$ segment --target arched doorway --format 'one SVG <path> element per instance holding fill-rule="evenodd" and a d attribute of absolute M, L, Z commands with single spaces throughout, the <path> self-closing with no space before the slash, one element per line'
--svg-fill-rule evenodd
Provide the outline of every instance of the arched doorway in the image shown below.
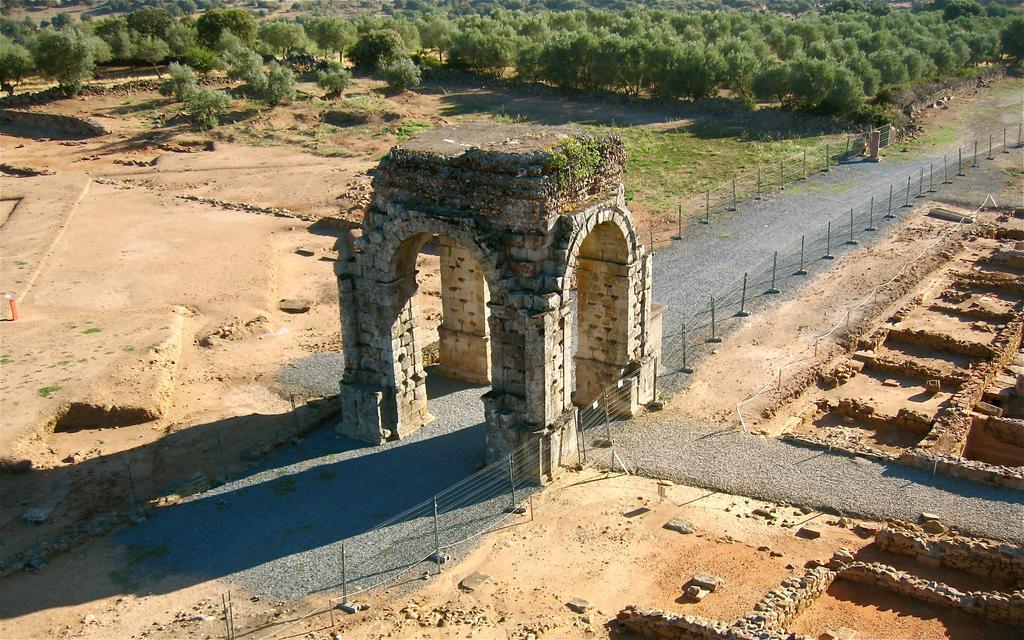
<path fill-rule="evenodd" d="M 627 240 L 617 224 L 610 220 L 596 225 L 585 237 L 580 245 L 576 269 L 576 352 L 574 358 L 574 381 L 573 402 L 578 406 L 585 406 L 593 402 L 609 386 L 624 376 L 634 360 L 629 328 L 630 319 L 635 315 L 633 311 L 634 302 L 631 290 L 630 253 Z"/>

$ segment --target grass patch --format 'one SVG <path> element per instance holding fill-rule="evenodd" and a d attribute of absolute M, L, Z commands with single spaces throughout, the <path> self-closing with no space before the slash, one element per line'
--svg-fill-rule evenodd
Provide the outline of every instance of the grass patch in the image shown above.
<path fill-rule="evenodd" d="M 826 141 L 826 136 L 773 139 L 745 140 L 738 131 L 723 132 L 734 135 L 708 135 L 705 131 L 698 135 L 688 126 L 665 130 L 644 127 L 609 128 L 623 139 L 627 156 L 625 183 L 627 198 L 635 205 L 651 211 L 671 212 L 682 201 L 720 186 L 733 175 L 756 172 L 757 165 L 775 165 L 780 158 L 788 159 L 798 157 L 802 150 L 815 150 Z M 808 156 L 808 171 L 814 161 Z"/>
<path fill-rule="evenodd" d="M 404 142 L 416 134 L 431 128 L 431 123 L 417 120 L 405 120 L 396 128 L 395 133 L 400 142 Z"/>
<path fill-rule="evenodd" d="M 135 351 L 135 347 L 130 345 L 123 347 L 123 351 L 127 353 L 131 353 Z"/>
<path fill-rule="evenodd" d="M 102 332 L 102 328 L 98 327 L 89 327 L 89 328 L 84 329 L 83 334 L 94 334 Z"/>
<path fill-rule="evenodd" d="M 43 398 L 47 398 L 54 393 L 61 389 L 61 385 L 50 385 L 39 388 L 36 392 L 38 396 Z"/>

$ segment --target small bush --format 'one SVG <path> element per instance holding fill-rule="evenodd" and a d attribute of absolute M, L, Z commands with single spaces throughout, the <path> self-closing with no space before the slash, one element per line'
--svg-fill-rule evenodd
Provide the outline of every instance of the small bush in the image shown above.
<path fill-rule="evenodd" d="M 201 88 L 195 90 L 186 101 L 184 113 L 188 119 L 200 129 L 210 129 L 218 124 L 220 116 L 227 112 L 231 105 L 231 101 L 228 95 L 222 91 Z"/>
<path fill-rule="evenodd" d="M 173 96 L 174 100 L 178 102 L 185 102 L 197 88 L 197 79 L 195 74 L 189 66 L 173 62 L 169 65 L 168 72 L 168 78 L 160 85 L 160 94 L 167 96 Z"/>
<path fill-rule="evenodd" d="M 382 65 L 378 70 L 390 89 L 395 90 L 400 92 L 412 87 L 419 85 L 421 81 L 421 71 L 413 62 L 410 58 L 404 57 L 393 62 Z"/>
<path fill-rule="evenodd" d="M 326 71 L 320 71 L 317 75 L 317 85 L 322 89 L 326 91 L 326 97 L 331 98 L 337 98 L 351 84 L 351 74 L 347 71 L 338 63 L 331 63 Z"/>
<path fill-rule="evenodd" d="M 264 89 L 257 97 L 271 106 L 292 100 L 295 96 L 296 91 L 294 74 L 291 70 L 274 62 L 269 67 L 266 76 L 266 83 Z"/>
<path fill-rule="evenodd" d="M 208 49 L 196 47 L 188 50 L 185 55 L 185 60 L 190 67 L 201 74 L 205 75 L 216 69 L 223 68 L 224 64 L 218 55 L 213 51 Z"/>

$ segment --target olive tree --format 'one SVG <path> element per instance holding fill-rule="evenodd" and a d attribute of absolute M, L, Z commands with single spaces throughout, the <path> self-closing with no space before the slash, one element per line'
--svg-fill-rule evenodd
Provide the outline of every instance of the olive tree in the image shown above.
<path fill-rule="evenodd" d="M 75 95 L 80 91 L 85 81 L 94 74 L 97 63 L 110 59 L 110 48 L 99 38 L 88 34 L 77 28 L 74 27 L 57 31 L 46 30 L 40 33 L 35 40 L 33 53 L 36 67 L 45 78 L 55 80 L 64 92 L 70 95 Z"/>

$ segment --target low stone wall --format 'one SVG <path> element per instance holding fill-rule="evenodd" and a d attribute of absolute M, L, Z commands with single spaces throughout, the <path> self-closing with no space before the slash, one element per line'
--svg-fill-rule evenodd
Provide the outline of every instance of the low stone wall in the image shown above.
<path fill-rule="evenodd" d="M 142 91 L 157 91 L 162 81 L 155 79 L 146 79 L 129 81 L 110 85 L 98 84 L 91 84 L 84 86 L 77 96 L 125 96 Z M 67 99 L 71 97 L 57 86 L 39 91 L 17 94 L 0 98 L 0 108 L 25 107 L 45 104 L 59 100 Z M 231 86 L 235 82 L 228 78 L 216 77 L 199 78 L 197 85 L 204 87 L 222 87 Z"/>
<path fill-rule="evenodd" d="M 979 420 L 983 422 L 983 429 L 990 435 L 997 440 L 1018 447 L 1024 447 L 1024 419 L 989 416 L 983 418 L 975 417 L 975 428 L 977 428 Z"/>
<path fill-rule="evenodd" d="M 836 577 L 837 573 L 824 566 L 815 566 L 808 570 L 800 577 L 787 578 L 781 582 L 780 586 L 771 590 L 753 607 L 753 611 L 744 615 L 735 623 L 736 627 L 755 634 L 767 629 L 780 629 L 793 620 L 816 601 L 829 587 Z"/>
<path fill-rule="evenodd" d="M 0 124 L 8 126 L 43 137 L 54 137 L 55 131 L 58 135 L 76 138 L 87 138 L 100 136 L 109 133 L 106 127 L 96 121 L 89 118 L 71 115 L 8 109 L 1 109 L 0 114 Z"/>
<path fill-rule="evenodd" d="M 979 576 L 992 578 L 1024 587 L 1024 550 L 989 540 L 959 536 L 932 538 L 915 530 L 887 527 L 875 535 L 875 542 L 881 550 L 918 559 L 927 562 L 937 561 L 943 566 L 968 572 Z"/>
<path fill-rule="evenodd" d="M 930 432 L 920 443 L 920 449 L 934 454 L 961 457 L 972 425 L 972 412 L 992 382 L 1015 355 L 1020 346 L 1024 324 L 1019 319 L 1010 322 L 997 333 L 990 347 L 993 353 L 989 362 L 976 363 L 971 375 L 958 392 L 951 397 L 946 406 L 937 415 Z M 965 460 L 964 465 L 972 461 Z"/>
<path fill-rule="evenodd" d="M 839 578 L 878 587 L 925 602 L 957 609 L 997 622 L 1024 627 L 1024 592 L 1019 591 L 1008 594 L 997 592 L 963 592 L 942 583 L 924 579 L 880 563 L 852 562 L 837 573 Z"/>
<path fill-rule="evenodd" d="M 727 623 L 698 616 L 669 614 L 658 610 L 641 611 L 632 606 L 628 606 L 617 614 L 617 622 L 630 632 L 648 637 L 670 640 L 812 640 L 805 636 L 796 636 L 780 629 L 751 632 L 732 626 Z"/>
<path fill-rule="evenodd" d="M 910 467 L 930 470 L 947 475 L 998 486 L 1024 491 L 1024 468 L 993 465 L 960 457 L 936 453 L 921 449 L 909 450 L 900 455 L 897 462 Z"/>

